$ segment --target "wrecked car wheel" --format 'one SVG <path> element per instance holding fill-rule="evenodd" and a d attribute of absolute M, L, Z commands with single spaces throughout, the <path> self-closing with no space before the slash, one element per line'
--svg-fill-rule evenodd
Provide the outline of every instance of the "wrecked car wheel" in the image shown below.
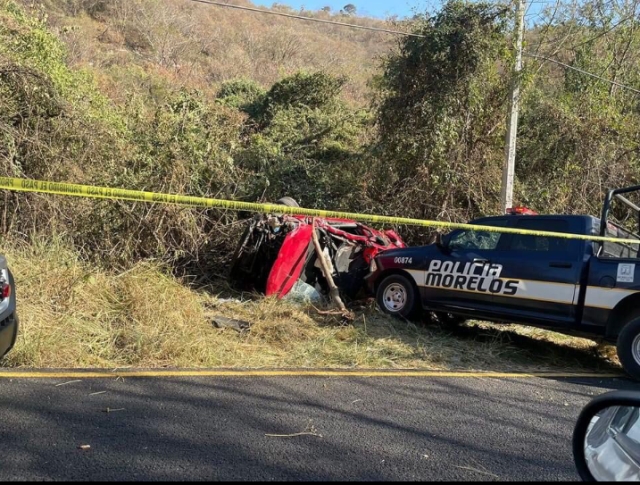
<path fill-rule="evenodd" d="M 406 318 L 410 318 L 415 316 L 417 308 L 416 299 L 417 293 L 412 283 L 405 277 L 401 275 L 392 275 L 387 277 L 382 281 L 377 290 L 376 299 L 379 308 L 384 312 L 390 315 Z"/>
<path fill-rule="evenodd" d="M 276 204 L 291 207 L 299 207 L 299 205 L 296 200 L 290 197 L 286 196 L 281 198 L 276 201 Z"/>

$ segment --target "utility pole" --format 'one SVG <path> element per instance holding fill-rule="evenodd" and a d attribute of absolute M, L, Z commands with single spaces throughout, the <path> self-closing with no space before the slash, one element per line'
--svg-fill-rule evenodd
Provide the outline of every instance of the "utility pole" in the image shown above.
<path fill-rule="evenodd" d="M 524 30 L 525 0 L 515 0 L 516 4 L 515 27 L 514 32 L 516 55 L 512 75 L 508 118 L 507 121 L 507 127 L 505 153 L 505 161 L 503 171 L 501 194 L 501 209 L 505 212 L 507 208 L 512 207 L 513 199 L 513 190 L 517 132 L 522 62 L 522 54 Z"/>

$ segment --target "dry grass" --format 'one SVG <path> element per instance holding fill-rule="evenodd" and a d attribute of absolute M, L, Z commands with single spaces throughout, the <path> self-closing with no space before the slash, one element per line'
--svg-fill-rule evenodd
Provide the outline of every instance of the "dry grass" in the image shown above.
<path fill-rule="evenodd" d="M 361 312 L 354 323 L 342 326 L 331 317 L 320 317 L 314 309 L 271 299 L 252 299 L 241 302 L 225 301 L 205 291 L 190 289 L 151 262 L 139 264 L 121 274 L 110 274 L 87 265 L 62 245 L 35 243 L 31 245 L 4 247 L 17 283 L 21 332 L 16 346 L 3 362 L 3 366 L 68 368 L 77 367 L 236 367 L 413 368 L 529 371 L 567 369 L 576 371 L 608 368 L 613 364 L 604 357 L 596 356 L 593 342 L 515 326 L 466 325 L 452 331 L 434 325 L 424 326 L 389 319 L 379 313 L 371 304 Z M 252 323 L 251 331 L 241 334 L 231 329 L 216 329 L 211 322 L 213 314 L 247 320 Z"/>

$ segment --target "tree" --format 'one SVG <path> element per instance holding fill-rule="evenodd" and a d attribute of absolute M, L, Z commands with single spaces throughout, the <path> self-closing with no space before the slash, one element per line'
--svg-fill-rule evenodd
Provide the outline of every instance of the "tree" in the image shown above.
<path fill-rule="evenodd" d="M 311 74 L 299 72 L 293 75 L 283 79 L 274 84 L 264 97 L 262 111 L 260 117 L 263 125 L 268 125 L 271 120 L 279 111 L 294 108 L 322 109 L 335 101 L 346 82 L 346 78 L 332 76 L 323 72 L 319 72 Z"/>
<path fill-rule="evenodd" d="M 332 12 L 331 11 L 331 7 L 329 6 L 326 6 L 322 7 L 321 11 L 328 13 Z"/>
<path fill-rule="evenodd" d="M 495 210 L 497 183 L 500 177 L 503 117 L 507 78 L 499 73 L 500 65 L 506 62 L 505 9 L 486 3 L 470 3 L 460 0 L 449 0 L 435 16 L 422 16 L 414 32 L 423 37 L 406 37 L 400 40 L 400 49 L 387 57 L 379 86 L 380 100 L 377 106 L 377 118 L 380 158 L 376 189 L 387 188 L 374 196 L 379 200 L 394 201 L 390 212 L 403 213 L 410 217 L 447 218 L 466 219 L 471 216 Z M 385 209 L 389 210 L 389 202 L 385 202 Z"/>
<path fill-rule="evenodd" d="M 356 6 L 353 4 L 348 4 L 344 6 L 343 9 L 347 14 L 351 15 L 355 15 L 357 10 Z"/>
<path fill-rule="evenodd" d="M 284 194 L 292 196 L 305 206 L 325 207 L 352 206 L 351 200 L 358 200 L 358 184 L 362 179 L 359 168 L 367 165 L 357 156 L 359 140 L 366 119 L 352 110 L 340 99 L 341 90 L 347 80 L 323 72 L 311 73 L 300 72 L 276 82 L 264 96 L 259 116 L 253 121 L 255 127 L 244 152 L 237 157 L 236 161 L 242 169 L 261 175 L 256 177 L 252 197 L 265 197 L 269 200 L 276 200 Z"/>

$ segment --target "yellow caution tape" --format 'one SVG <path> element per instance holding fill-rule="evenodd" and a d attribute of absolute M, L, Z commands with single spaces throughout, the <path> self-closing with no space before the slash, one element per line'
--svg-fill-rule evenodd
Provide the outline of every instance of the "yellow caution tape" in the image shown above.
<path fill-rule="evenodd" d="M 135 201 L 179 205 L 183 206 L 257 212 L 298 215 L 314 217 L 349 219 L 364 222 L 392 225 L 410 225 L 435 228 L 481 230 L 481 231 L 572 239 L 605 242 L 640 244 L 640 240 L 633 240 L 600 236 L 539 231 L 469 224 L 376 215 L 291 207 L 275 204 L 254 203 L 199 197 L 160 193 L 114 188 L 6 177 L 0 177 L 0 189 L 91 198 Z"/>

